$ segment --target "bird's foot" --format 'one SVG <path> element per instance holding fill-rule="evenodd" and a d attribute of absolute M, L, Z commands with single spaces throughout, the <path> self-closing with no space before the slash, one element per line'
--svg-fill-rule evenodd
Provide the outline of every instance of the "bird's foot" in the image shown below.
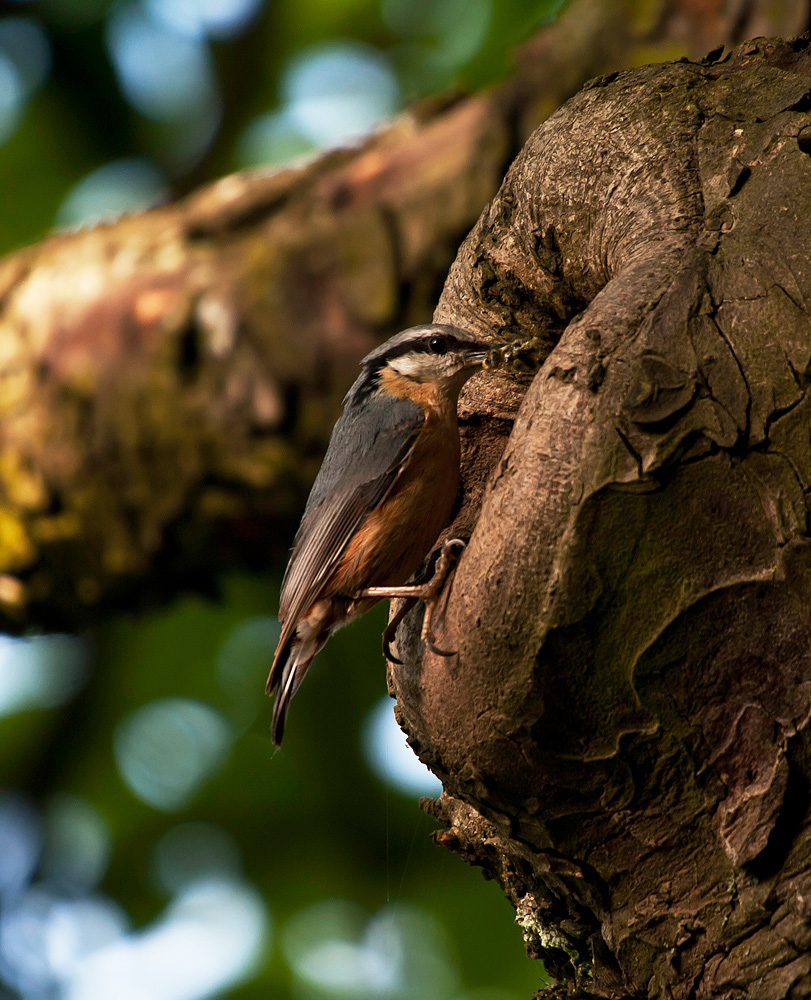
<path fill-rule="evenodd" d="M 429 650 L 437 655 L 452 656 L 453 652 L 440 649 L 436 644 L 433 629 L 433 620 L 441 592 L 448 578 L 466 545 L 465 541 L 459 538 L 450 538 L 442 544 L 432 577 L 425 582 L 418 584 L 388 587 L 370 587 L 361 591 L 358 597 L 403 598 L 405 602 L 385 630 L 383 638 L 384 653 L 389 660 L 396 663 L 402 662 L 392 655 L 390 647 L 395 637 L 397 628 L 417 600 L 422 600 L 425 604 L 425 611 L 421 632 L 421 638 Z"/>

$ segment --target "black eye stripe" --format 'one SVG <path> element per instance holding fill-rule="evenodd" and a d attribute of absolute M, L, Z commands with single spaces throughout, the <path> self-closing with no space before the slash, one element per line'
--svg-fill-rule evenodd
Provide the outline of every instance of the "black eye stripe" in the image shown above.
<path fill-rule="evenodd" d="M 378 369 L 389 362 L 399 357 L 412 353 L 446 353 L 458 345 L 458 341 L 454 338 L 444 335 L 434 335 L 400 344 L 375 360 L 374 367 Z M 438 352 L 432 349 L 430 345 L 433 340 L 441 340 L 444 348 Z"/>

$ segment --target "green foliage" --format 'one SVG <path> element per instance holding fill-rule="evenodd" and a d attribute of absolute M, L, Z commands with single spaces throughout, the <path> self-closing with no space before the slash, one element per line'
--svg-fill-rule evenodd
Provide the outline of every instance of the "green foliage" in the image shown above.
<path fill-rule="evenodd" d="M 62 816 L 62 843 L 48 839 L 37 869 L 29 876 L 35 891 L 61 896 L 53 871 L 99 869 L 100 890 L 86 884 L 79 899 L 114 898 L 138 930 L 155 935 L 194 884 L 216 876 L 248 893 L 268 927 L 245 984 L 226 995 L 247 998 L 321 997 L 325 1000 L 432 1000 L 519 1000 L 538 988 L 543 970 L 525 957 L 510 908 L 497 889 L 428 838 L 433 825 L 415 800 L 375 777 L 362 743 L 364 720 L 386 694 L 380 636 L 386 618 L 383 607 L 334 637 L 294 701 L 284 747 L 276 753 L 268 737 L 270 705 L 262 691 L 271 656 L 277 581 L 237 577 L 226 581 L 219 602 L 187 597 L 163 612 L 118 618 L 89 640 L 91 667 L 85 688 L 62 707 L 15 712 L 0 720 L 0 784 L 24 792 L 44 823 L 50 814 Z M 180 702 L 202 706 L 228 734 L 224 751 L 205 765 L 201 779 L 175 801 L 149 802 L 156 778 L 188 767 L 189 731 L 173 736 L 165 713 L 151 743 L 158 756 L 135 752 L 142 770 L 133 784 L 121 738 L 135 718 Z M 369 961 L 367 985 L 359 985 L 346 963 L 360 954 Z M 72 837 L 73 854 L 64 858 L 79 816 L 91 845 Z M 153 974 L 169 976 L 159 948 L 153 957 Z M 0 797 L 0 842 L 4 836 L 4 800 Z M 63 664 L 67 650 L 50 651 Z"/>

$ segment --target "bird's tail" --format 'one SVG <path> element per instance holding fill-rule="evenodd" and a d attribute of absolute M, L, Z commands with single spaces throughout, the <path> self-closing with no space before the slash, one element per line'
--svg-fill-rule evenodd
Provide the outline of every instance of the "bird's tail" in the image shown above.
<path fill-rule="evenodd" d="M 289 637 L 283 637 L 277 648 L 269 676 L 266 689 L 268 694 L 276 692 L 271 725 L 271 740 L 277 746 L 281 746 L 287 713 L 290 702 L 301 684 L 314 658 L 326 641 L 327 635 L 302 635 L 297 632 Z"/>

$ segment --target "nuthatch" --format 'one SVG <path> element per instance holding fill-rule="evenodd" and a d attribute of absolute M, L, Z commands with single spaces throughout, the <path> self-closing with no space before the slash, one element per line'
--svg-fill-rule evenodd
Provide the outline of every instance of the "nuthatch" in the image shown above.
<path fill-rule="evenodd" d="M 281 744 L 288 706 L 314 658 L 335 630 L 363 614 L 385 596 L 427 600 L 422 636 L 436 653 L 430 628 L 431 603 L 446 576 L 453 547 L 463 545 L 458 539 L 444 545 L 433 579 L 426 584 L 405 586 L 451 519 L 460 479 L 460 445 L 456 403 L 462 386 L 482 365 L 494 346 L 453 325 L 416 326 L 394 336 L 363 359 L 362 372 L 345 397 L 343 413 L 335 425 L 325 457 L 309 497 L 282 584 L 278 617 L 282 627 L 267 685 L 268 694 L 276 690 L 271 733 L 274 744 Z M 386 653 L 397 622 L 390 624 L 383 639 Z"/>

